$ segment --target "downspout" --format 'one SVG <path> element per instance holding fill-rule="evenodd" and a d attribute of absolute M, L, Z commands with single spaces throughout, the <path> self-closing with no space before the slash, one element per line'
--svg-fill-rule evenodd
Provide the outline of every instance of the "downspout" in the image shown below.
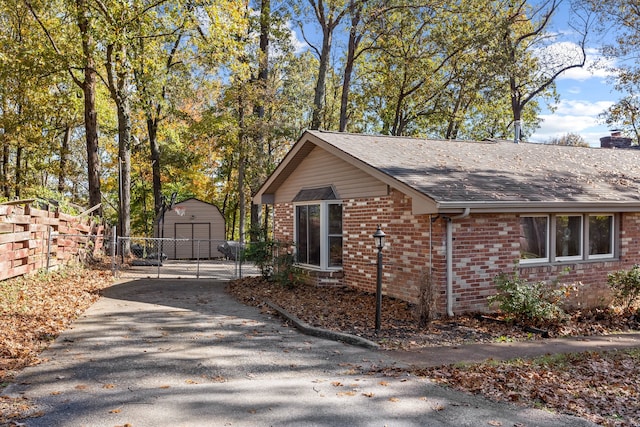
<path fill-rule="evenodd" d="M 446 264 L 447 282 L 446 286 L 447 298 L 447 314 L 450 318 L 454 315 L 453 310 L 453 221 L 455 219 L 461 219 L 467 217 L 470 212 L 470 208 L 467 206 L 462 214 L 452 217 L 445 217 L 447 221 L 446 224 Z"/>

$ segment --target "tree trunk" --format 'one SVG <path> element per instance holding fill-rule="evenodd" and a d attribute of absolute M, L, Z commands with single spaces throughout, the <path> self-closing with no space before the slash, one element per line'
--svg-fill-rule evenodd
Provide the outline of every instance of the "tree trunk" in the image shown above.
<path fill-rule="evenodd" d="M 350 88 L 350 84 L 356 55 L 356 51 L 360 42 L 360 38 L 357 33 L 357 28 L 360 21 L 360 7 L 355 9 L 353 0 L 351 0 L 350 6 L 351 12 L 351 25 L 348 42 L 348 48 L 342 87 L 339 124 L 339 131 L 344 132 L 346 131 L 348 119 L 348 103 Z"/>
<path fill-rule="evenodd" d="M 3 179 L 2 184 L 2 188 L 3 194 L 5 198 L 10 199 L 10 195 L 9 174 L 9 166 L 10 152 L 9 145 L 6 141 L 3 146 L 2 167 L 2 177 Z"/>
<path fill-rule="evenodd" d="M 23 147 L 19 145 L 16 150 L 15 167 L 15 179 L 14 183 L 15 187 L 15 197 L 19 200 L 21 192 L 22 168 L 22 159 Z"/>
<path fill-rule="evenodd" d="M 256 179 L 252 186 L 252 195 L 257 192 L 263 180 L 266 176 L 266 157 L 271 154 L 265 151 L 265 130 L 264 121 L 265 111 L 264 102 L 266 95 L 266 90 L 268 85 L 270 24 L 271 11 L 270 4 L 270 0 L 262 0 L 261 4 L 259 49 L 260 49 L 258 78 L 257 79 L 259 94 L 260 95 L 255 105 L 254 112 L 258 120 L 258 128 L 256 138 L 256 149 L 257 159 L 255 167 L 260 168 L 255 175 Z M 252 201 L 250 211 L 250 241 L 257 241 L 258 235 L 257 231 L 260 227 L 260 206 Z"/>
<path fill-rule="evenodd" d="M 84 111 L 86 142 L 89 198 L 89 202 L 90 208 L 101 203 L 100 162 L 98 150 L 99 150 L 98 128 L 96 104 L 96 89 L 97 75 L 95 63 L 93 56 L 93 40 L 90 31 L 88 16 L 88 11 L 89 7 L 86 0 L 76 0 L 78 26 L 81 34 L 84 64 L 84 81 L 80 83 L 84 97 Z M 102 208 L 98 208 L 95 212 L 96 215 L 102 215 Z"/>
<path fill-rule="evenodd" d="M 521 139 L 521 120 L 522 106 L 520 100 L 520 96 L 518 92 L 517 86 L 514 78 L 510 78 L 511 100 L 514 128 L 514 142 L 519 143 Z"/>
<path fill-rule="evenodd" d="M 122 62 L 127 58 L 126 46 L 122 45 L 116 46 L 110 44 L 107 48 L 107 59 L 106 63 L 109 89 L 112 98 L 116 105 L 118 121 L 118 148 L 120 179 L 119 228 L 119 235 L 123 237 L 130 237 L 131 231 L 130 227 L 131 217 L 130 213 L 131 201 L 131 121 L 128 70 Z M 126 257 L 130 251 L 130 241 L 126 239 L 122 249 L 122 255 Z M 118 50 L 119 58 L 114 61 L 113 57 L 114 49 Z"/>
<path fill-rule="evenodd" d="M 326 79 L 328 71 L 330 56 L 332 36 L 332 31 L 326 27 L 323 30 L 323 37 L 322 46 L 319 64 L 318 76 L 315 89 L 312 117 L 312 121 L 310 129 L 315 130 L 319 129 L 322 122 L 322 116 L 324 101 L 326 86 Z"/>
<path fill-rule="evenodd" d="M 152 168 L 152 179 L 154 203 L 154 218 L 158 216 L 162 207 L 162 190 L 161 177 L 160 156 L 161 154 L 159 144 L 157 139 L 158 123 L 157 119 L 148 118 L 146 121 L 150 147 L 150 157 Z"/>
<path fill-rule="evenodd" d="M 240 95 L 238 101 L 239 108 L 238 111 L 239 124 L 238 145 L 238 175 L 237 190 L 238 198 L 239 220 L 239 241 L 241 245 L 245 242 L 245 229 L 246 205 L 244 188 L 245 182 L 246 158 L 246 152 L 245 144 L 246 132 L 244 120 L 244 102 L 243 95 Z"/>
<path fill-rule="evenodd" d="M 63 193 L 65 189 L 65 184 L 67 173 L 66 169 L 68 161 L 69 153 L 69 146 L 71 138 L 71 127 L 68 125 L 66 125 L 62 138 L 60 152 L 59 168 L 57 189 L 59 193 Z"/>

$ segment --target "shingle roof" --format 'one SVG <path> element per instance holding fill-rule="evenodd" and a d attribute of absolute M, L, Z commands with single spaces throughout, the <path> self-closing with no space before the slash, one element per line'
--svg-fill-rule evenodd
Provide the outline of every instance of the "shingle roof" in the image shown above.
<path fill-rule="evenodd" d="M 603 149 L 500 141 L 477 142 L 450 140 L 429 140 L 410 138 L 311 131 L 310 133 L 356 160 L 362 162 L 411 187 L 438 202 L 581 202 L 586 203 L 640 201 L 640 150 Z"/>

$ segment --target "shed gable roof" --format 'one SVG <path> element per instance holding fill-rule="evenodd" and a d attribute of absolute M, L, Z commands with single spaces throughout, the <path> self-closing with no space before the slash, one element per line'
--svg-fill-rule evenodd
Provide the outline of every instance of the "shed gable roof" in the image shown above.
<path fill-rule="evenodd" d="M 639 210 L 640 206 L 640 150 L 621 150 L 496 141 L 427 140 L 413 138 L 309 131 L 304 134 L 274 173 L 260 190 L 259 194 L 272 193 L 313 146 L 318 146 L 364 170 L 389 184 L 409 193 L 413 198 L 423 196 L 428 202 L 435 203 L 438 211 L 461 209 L 468 207 L 487 210 L 550 208 L 566 210 L 573 206 L 594 210 L 601 209 Z"/>

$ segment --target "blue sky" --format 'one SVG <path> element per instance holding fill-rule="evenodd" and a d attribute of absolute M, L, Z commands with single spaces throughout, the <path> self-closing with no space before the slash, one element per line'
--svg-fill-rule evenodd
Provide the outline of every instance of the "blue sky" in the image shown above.
<path fill-rule="evenodd" d="M 597 116 L 616 102 L 620 95 L 615 92 L 605 70 L 601 68 L 593 69 L 588 67 L 568 71 L 556 81 L 557 90 L 560 96 L 560 101 L 556 105 L 553 113 L 545 109 L 541 115 L 543 122 L 529 140 L 536 142 L 544 142 L 553 137 L 561 136 L 570 133 L 576 133 L 582 136 L 593 146 L 599 146 L 599 138 L 610 134 L 610 128 Z M 592 65 L 600 59 L 595 49 L 590 49 L 587 56 L 588 64 Z"/>
<path fill-rule="evenodd" d="M 610 58 L 603 58 L 599 52 L 600 45 L 605 38 L 593 32 L 588 37 L 586 66 L 582 68 L 572 69 L 563 74 L 556 81 L 557 92 L 560 96 L 560 100 L 555 106 L 555 111 L 552 113 L 545 109 L 541 115 L 543 122 L 529 140 L 536 142 L 544 142 L 553 137 L 557 137 L 570 133 L 576 133 L 582 136 L 591 146 L 600 146 L 599 138 L 610 134 L 610 129 L 598 116 L 619 99 L 621 95 L 614 90 L 610 72 L 606 70 L 616 63 Z M 566 50 L 567 41 L 576 36 L 569 26 L 569 14 L 567 8 L 563 8 L 554 18 L 553 23 L 554 30 L 558 36 L 558 42 L 556 46 L 559 51 Z"/>

